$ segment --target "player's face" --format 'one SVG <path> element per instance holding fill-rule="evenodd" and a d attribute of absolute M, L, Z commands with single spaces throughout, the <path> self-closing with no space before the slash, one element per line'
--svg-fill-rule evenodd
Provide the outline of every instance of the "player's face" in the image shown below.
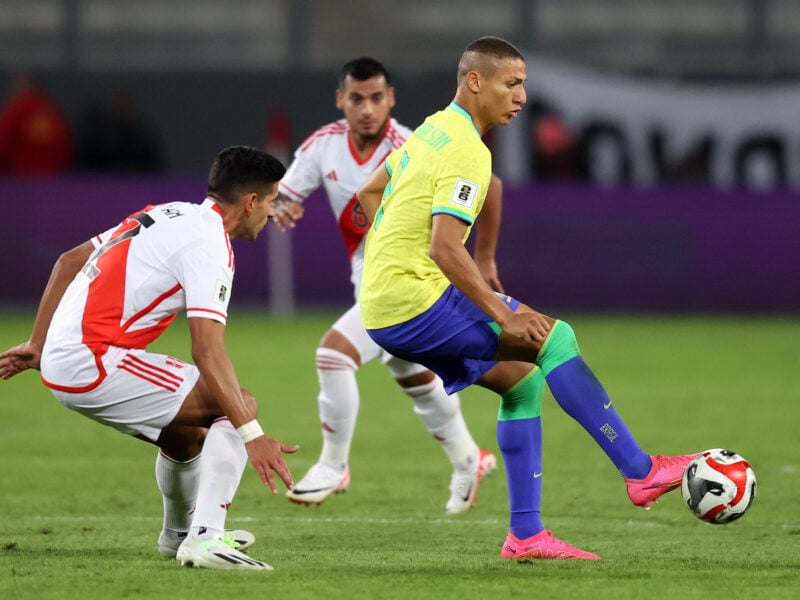
<path fill-rule="evenodd" d="M 267 194 L 262 197 L 255 199 L 252 203 L 250 213 L 245 222 L 245 226 L 242 232 L 238 237 L 251 241 L 255 240 L 268 221 L 274 214 L 273 202 L 278 195 L 278 187 L 276 182 Z"/>
<path fill-rule="evenodd" d="M 527 78 L 525 64 L 523 60 L 510 58 L 499 61 L 498 67 L 491 76 L 485 80 L 486 86 L 481 88 L 482 102 L 489 122 L 495 125 L 506 125 L 520 113 L 522 106 L 527 100 L 524 84 Z"/>
<path fill-rule="evenodd" d="M 386 83 L 385 76 L 381 75 L 362 81 L 358 81 L 349 76 L 345 78 L 343 89 L 336 89 L 336 107 L 343 112 L 355 137 L 366 140 L 373 139 L 382 134 L 391 109 L 395 104 L 394 89 Z"/>

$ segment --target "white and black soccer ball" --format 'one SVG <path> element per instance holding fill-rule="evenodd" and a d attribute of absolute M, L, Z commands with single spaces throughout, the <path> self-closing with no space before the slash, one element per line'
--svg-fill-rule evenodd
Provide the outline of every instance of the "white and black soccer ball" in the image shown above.
<path fill-rule="evenodd" d="M 725 524 L 742 517 L 752 504 L 756 494 L 756 479 L 753 469 L 743 457 L 732 451 L 718 448 L 704 451 L 689 463 L 683 475 L 681 489 L 684 502 L 694 515 L 704 521 L 714 524 Z"/>

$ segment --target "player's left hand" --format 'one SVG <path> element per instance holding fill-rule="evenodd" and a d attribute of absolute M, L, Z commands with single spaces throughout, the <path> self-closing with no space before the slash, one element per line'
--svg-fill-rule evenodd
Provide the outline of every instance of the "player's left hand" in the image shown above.
<path fill-rule="evenodd" d="M 29 368 L 40 369 L 41 349 L 36 343 L 29 340 L 13 347 L 0 354 L 0 378 L 4 379 L 8 379 Z"/>

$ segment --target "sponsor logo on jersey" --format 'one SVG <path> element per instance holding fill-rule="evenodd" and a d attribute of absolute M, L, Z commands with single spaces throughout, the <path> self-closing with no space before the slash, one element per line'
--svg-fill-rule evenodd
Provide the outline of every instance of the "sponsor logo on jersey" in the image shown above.
<path fill-rule="evenodd" d="M 335 170 L 332 170 L 326 174 L 325 178 L 330 180 L 333 181 L 338 181 L 338 178 Z"/>
<path fill-rule="evenodd" d="M 465 208 L 472 208 L 476 200 L 479 187 L 477 184 L 458 178 L 450 198 L 450 202 L 461 206 Z"/>

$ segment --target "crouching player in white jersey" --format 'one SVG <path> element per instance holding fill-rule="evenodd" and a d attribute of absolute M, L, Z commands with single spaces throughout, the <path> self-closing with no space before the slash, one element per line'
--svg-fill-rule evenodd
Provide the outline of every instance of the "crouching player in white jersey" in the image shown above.
<path fill-rule="evenodd" d="M 359 304 L 354 304 L 323 337 L 316 352 L 316 364 L 320 387 L 318 401 L 323 437 L 323 447 L 318 461 L 287 494 L 288 499 L 299 504 L 321 504 L 328 496 L 346 489 L 350 483 L 349 454 L 359 406 L 359 395 L 355 372 L 361 365 L 378 358 L 385 364 L 401 388 L 414 401 L 414 410 L 434 438 L 439 441 L 453 466 L 446 513 L 463 513 L 473 505 L 482 477 L 497 467 L 494 454 L 478 447 L 464 422 L 457 394 L 448 396 L 439 377 L 424 367 L 389 355 L 370 339 L 362 325 Z M 410 135 L 410 130 L 389 116 L 395 100 L 389 74 L 380 62 L 363 56 L 347 63 L 341 69 L 335 103 L 345 118 L 323 126 L 306 139 L 296 152 L 292 163 L 279 185 L 279 198 L 276 202 L 275 222 L 282 230 L 293 227 L 304 211 L 303 200 L 323 185 L 351 261 L 351 280 L 358 298 L 361 278 L 365 237 L 369 224 L 354 194 L 373 170 Z M 476 260 L 486 281 L 495 289 L 502 292 L 494 259 L 500 219 L 500 181 L 496 178 L 478 225 Z"/>
<path fill-rule="evenodd" d="M 256 399 L 240 386 L 223 340 L 234 269 L 234 256 L 229 239 L 239 237 L 253 241 L 272 215 L 272 204 L 285 169 L 277 159 L 255 148 L 233 147 L 221 151 L 210 168 L 207 197 L 202 204 L 179 202 L 147 207 L 59 257 L 43 295 L 30 339 L 0 354 L 0 377 L 7 379 L 29 368 L 40 369 L 43 382 L 62 404 L 101 423 L 157 445 L 156 480 L 163 497 L 164 521 L 158 541 L 159 551 L 184 565 L 220 569 L 266 570 L 272 567 L 243 553 L 256 539 L 249 532 L 225 530 L 226 515 L 248 460 L 274 495 L 277 491 L 273 470 L 290 489 L 294 482 L 281 454 L 298 450 L 265 436 L 258 422 Z M 145 350 L 160 335 L 182 309 L 187 312 L 194 365 Z"/>

